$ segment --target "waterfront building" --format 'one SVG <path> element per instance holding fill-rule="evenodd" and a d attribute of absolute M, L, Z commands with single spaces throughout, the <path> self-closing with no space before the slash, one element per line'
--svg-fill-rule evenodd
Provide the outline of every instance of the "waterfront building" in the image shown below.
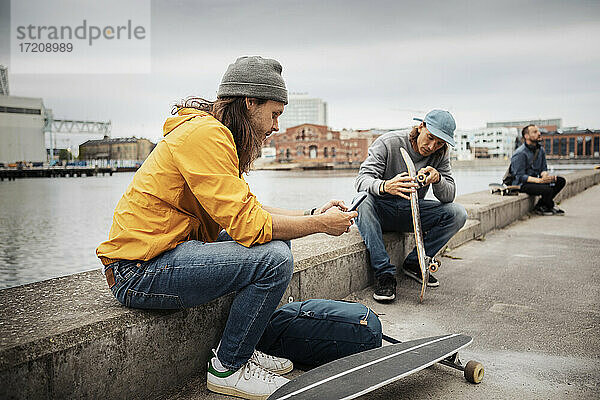
<path fill-rule="evenodd" d="M 472 160 L 474 156 L 471 146 L 473 141 L 473 132 L 470 130 L 466 130 L 456 129 L 454 135 L 455 143 L 455 147 L 451 149 L 450 155 L 451 159 L 460 160 Z"/>
<path fill-rule="evenodd" d="M 304 124 L 311 124 L 327 126 L 328 122 L 327 117 L 327 103 L 319 98 L 314 98 L 305 93 L 300 94 L 296 93 L 291 93 L 288 99 L 288 103 L 285 107 L 284 113 L 279 118 L 279 131 L 283 132 L 288 128 Z"/>
<path fill-rule="evenodd" d="M 515 144 L 519 133 L 516 127 L 495 127 L 491 128 L 481 128 L 473 130 L 471 148 L 488 149 L 484 151 L 480 149 L 480 154 L 485 155 L 484 158 L 499 158 L 510 159 L 515 149 Z M 474 149 L 475 158 L 479 158 L 476 151 Z"/>
<path fill-rule="evenodd" d="M 261 150 L 261 158 L 268 160 L 274 161 L 276 158 L 276 148 L 274 147 L 263 147 Z"/>
<path fill-rule="evenodd" d="M 351 165 L 362 163 L 368 155 L 368 149 L 373 142 L 382 134 L 379 131 L 375 132 L 372 130 L 349 130 L 345 129 L 340 132 L 341 147 L 345 150 L 345 162 Z"/>
<path fill-rule="evenodd" d="M 570 130 L 566 132 L 559 131 L 555 131 L 542 134 L 542 143 L 545 149 L 546 154 L 548 159 L 596 159 L 600 158 L 600 130 L 594 130 L 587 129 L 583 130 Z"/>
<path fill-rule="evenodd" d="M 519 132 L 516 127 L 499 127 L 489 128 L 479 128 L 468 130 L 456 130 L 454 135 L 456 144 L 451 153 L 451 158 L 459 160 L 470 160 L 476 158 L 495 158 L 510 159 L 515 149 L 515 145 Z"/>
<path fill-rule="evenodd" d="M 20 162 L 42 162 L 46 161 L 46 153 L 44 143 L 45 111 L 43 100 L 39 98 L 22 97 L 6 95 L 0 96 L 0 163 L 6 164 Z M 6 89 L 8 92 L 8 84 L 6 81 Z"/>
<path fill-rule="evenodd" d="M 143 138 L 111 138 L 107 136 L 100 140 L 88 140 L 79 146 L 80 159 L 98 161 L 103 165 L 111 165 L 113 161 L 119 161 L 118 165 L 126 165 L 121 162 L 127 161 L 131 164 L 141 164 L 148 156 L 155 146 L 150 140 Z"/>
<path fill-rule="evenodd" d="M 486 125 L 487 128 L 496 128 L 503 127 L 516 128 L 520 132 L 522 128 L 528 125 L 535 125 L 539 127 L 541 131 L 556 131 L 562 128 L 562 118 L 556 118 L 554 119 L 539 119 L 527 120 L 515 121 L 493 122 L 488 122 Z"/>
<path fill-rule="evenodd" d="M 276 158 L 278 162 L 323 163 L 348 164 L 353 165 L 362 163 L 368 154 L 368 148 L 378 135 L 366 130 L 352 131 L 354 130 L 334 131 L 323 125 L 311 124 L 301 124 L 301 125 L 289 128 L 285 132 L 275 133 L 270 141 L 270 145 L 276 149 Z"/>

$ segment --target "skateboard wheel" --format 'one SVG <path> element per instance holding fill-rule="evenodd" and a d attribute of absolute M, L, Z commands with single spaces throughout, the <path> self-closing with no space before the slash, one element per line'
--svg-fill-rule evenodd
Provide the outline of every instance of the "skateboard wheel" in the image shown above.
<path fill-rule="evenodd" d="M 436 259 L 433 259 L 433 257 L 430 261 L 428 268 L 429 268 L 430 272 L 434 273 L 438 270 L 440 266 L 440 262 Z"/>
<path fill-rule="evenodd" d="M 480 383 L 483 379 L 484 375 L 484 368 L 482 364 L 471 359 L 466 365 L 464 370 L 464 374 L 465 378 L 468 382 L 476 384 Z"/>

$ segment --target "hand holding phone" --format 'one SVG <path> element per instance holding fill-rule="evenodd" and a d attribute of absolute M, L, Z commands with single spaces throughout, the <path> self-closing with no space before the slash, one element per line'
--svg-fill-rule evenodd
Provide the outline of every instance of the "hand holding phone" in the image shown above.
<path fill-rule="evenodd" d="M 354 211 L 355 211 L 360 204 L 367 198 L 368 194 L 365 192 L 359 192 L 358 196 L 351 205 L 347 211 L 349 212 Z"/>

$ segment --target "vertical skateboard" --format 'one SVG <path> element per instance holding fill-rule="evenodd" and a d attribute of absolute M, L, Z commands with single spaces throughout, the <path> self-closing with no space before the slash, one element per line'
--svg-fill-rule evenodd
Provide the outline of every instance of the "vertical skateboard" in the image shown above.
<path fill-rule="evenodd" d="M 421 225 L 418 198 L 418 194 L 416 191 L 410 194 L 411 211 L 417 252 L 417 256 L 422 276 L 422 285 L 419 299 L 422 303 L 430 272 L 436 272 L 440 266 L 440 262 L 433 258 L 430 258 L 426 255 L 423 240 L 423 234 Z M 425 174 L 417 174 L 414 164 L 408 153 L 404 148 L 400 148 L 401 153 L 407 167 L 409 176 L 417 183 L 422 186 L 424 185 L 427 177 Z"/>

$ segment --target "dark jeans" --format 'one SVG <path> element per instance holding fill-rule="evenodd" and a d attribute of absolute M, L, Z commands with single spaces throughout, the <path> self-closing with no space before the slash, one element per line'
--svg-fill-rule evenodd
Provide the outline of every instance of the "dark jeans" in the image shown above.
<path fill-rule="evenodd" d="M 391 262 L 384 245 L 382 233 L 387 231 L 406 232 L 413 232 L 411 208 L 409 201 L 398 196 L 376 197 L 370 194 L 358 208 L 357 226 L 368 250 L 371 264 L 377 278 L 385 273 L 395 274 L 396 268 Z M 455 203 L 442 203 L 436 200 L 419 199 L 419 204 L 422 229 L 424 233 L 424 241 L 425 253 L 430 257 L 435 255 L 465 224 L 467 217 L 467 213 L 462 205 Z M 405 263 L 411 265 L 418 265 L 416 247 L 406 258 Z"/>
<path fill-rule="evenodd" d="M 566 181 L 563 177 L 557 176 L 556 181 L 552 183 L 547 184 L 531 183 L 526 183 L 522 184 L 520 191 L 527 194 L 532 195 L 541 195 L 541 199 L 539 201 L 537 205 L 538 206 L 542 205 L 550 209 L 554 208 L 554 203 L 553 198 L 562 190 L 566 183 Z"/>

